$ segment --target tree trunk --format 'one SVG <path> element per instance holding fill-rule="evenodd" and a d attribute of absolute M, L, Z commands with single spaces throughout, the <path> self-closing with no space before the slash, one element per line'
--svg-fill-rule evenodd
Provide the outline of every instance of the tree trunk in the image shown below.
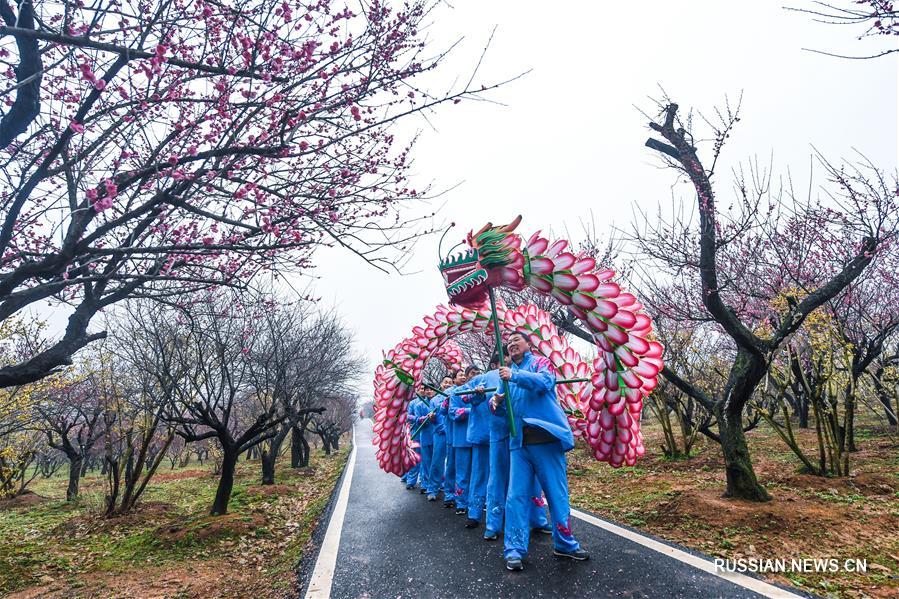
<path fill-rule="evenodd" d="M 270 447 L 262 451 L 261 461 L 262 463 L 262 485 L 273 485 L 275 481 L 275 464 L 277 456 L 277 452 L 274 452 Z"/>
<path fill-rule="evenodd" d="M 725 496 L 754 501 L 767 501 L 772 498 L 758 482 L 753 468 L 743 429 L 742 415 L 743 409 L 765 372 L 765 364 L 762 356 L 739 350 L 729 377 L 726 399 L 715 404 L 715 412 L 718 422 L 719 434 L 724 458 L 727 486 Z"/>
<path fill-rule="evenodd" d="M 891 400 L 890 396 L 882 382 L 882 377 L 884 373 L 884 368 L 880 367 L 875 372 L 873 379 L 875 389 L 877 397 L 884 409 L 885 416 L 889 425 L 895 427 L 899 422 L 897 422 L 897 416 L 899 416 L 891 404 Z M 896 408 L 899 409 L 899 404 Z"/>
<path fill-rule="evenodd" d="M 106 506 L 106 515 L 109 516 L 114 513 L 117 503 L 120 487 L 120 482 L 119 464 L 118 460 L 113 460 L 108 454 L 105 461 L 109 462 L 107 465 L 108 492 L 105 498 Z"/>
<path fill-rule="evenodd" d="M 235 470 L 239 454 L 234 450 L 229 448 L 224 451 L 219 482 L 211 512 L 210 510 L 211 515 L 222 515 L 226 514 L 233 487 Z"/>
<path fill-rule="evenodd" d="M 276 464 L 277 460 L 281 453 L 281 449 L 284 441 L 291 430 L 289 426 L 281 425 L 276 435 L 261 445 L 262 479 L 262 484 L 267 485 L 274 484 Z"/>
<path fill-rule="evenodd" d="M 846 392 L 846 408 L 845 421 L 846 449 L 850 452 L 857 452 L 858 450 L 855 442 L 854 429 L 854 420 L 856 408 L 856 400 L 854 392 L 855 385 L 850 384 Z"/>
<path fill-rule="evenodd" d="M 301 450 L 299 467 L 305 468 L 309 466 L 311 451 L 310 446 L 304 435 L 301 435 L 300 440 L 300 448 Z"/>
<path fill-rule="evenodd" d="M 310 451 L 310 447 L 308 442 L 305 438 L 305 425 L 301 426 L 296 426 L 292 427 L 291 448 L 291 467 L 296 468 L 307 467 L 309 463 Z"/>
<path fill-rule="evenodd" d="M 302 436 L 299 427 L 293 426 L 291 429 L 291 467 L 296 468 L 300 467 L 302 448 L 300 440 Z"/>
<path fill-rule="evenodd" d="M 895 427 L 899 422 L 892 406 L 889 395 L 885 392 L 878 392 L 878 398 L 884 408 L 884 412 L 889 425 Z"/>
<path fill-rule="evenodd" d="M 719 432 L 725 464 L 727 487 L 726 496 L 756 501 L 768 501 L 770 497 L 763 487 L 758 483 L 752 464 L 742 425 L 742 419 L 740 415 L 727 414 L 724 410 L 717 410 Z"/>
<path fill-rule="evenodd" d="M 808 398 L 804 396 L 796 396 L 797 404 L 795 412 L 798 418 L 798 428 L 803 429 L 809 429 L 809 403 Z"/>
<path fill-rule="evenodd" d="M 339 451 L 339 443 L 340 435 L 338 434 L 331 437 L 331 442 L 332 446 L 335 451 Z"/>
<path fill-rule="evenodd" d="M 325 433 L 321 433 L 319 436 L 322 442 L 322 446 L 324 450 L 326 455 L 331 455 L 331 447 L 330 440 L 329 436 Z"/>
<path fill-rule="evenodd" d="M 66 501 L 74 501 L 78 497 L 81 473 L 83 465 L 83 457 L 81 456 L 74 457 L 70 456 L 70 468 L 68 484 L 66 492 Z"/>
<path fill-rule="evenodd" d="M 133 477 L 134 463 L 134 454 L 131 448 L 131 440 L 129 435 L 128 442 L 128 449 L 126 450 L 127 456 L 125 467 L 125 472 L 124 479 L 129 480 Z"/>

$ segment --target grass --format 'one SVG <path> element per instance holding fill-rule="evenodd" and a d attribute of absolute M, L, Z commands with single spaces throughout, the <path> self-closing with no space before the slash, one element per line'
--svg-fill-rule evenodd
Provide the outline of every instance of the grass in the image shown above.
<path fill-rule="evenodd" d="M 587 452 L 579 448 L 569 454 L 569 484 L 574 505 L 716 557 L 770 559 L 813 558 L 866 559 L 868 572 L 803 572 L 769 576 L 775 581 L 790 584 L 826 597 L 899 597 L 899 471 L 899 444 L 896 437 L 875 421 L 860 420 L 856 436 L 860 451 L 851 455 L 851 476 L 844 478 L 824 478 L 799 472 L 799 462 L 771 429 L 761 426 L 747 435 L 756 473 L 774 500 L 761 504 L 722 498 L 725 485 L 720 447 L 702 438 L 689 460 L 670 460 L 659 450 L 663 436 L 656 422 L 644 421 L 644 435 L 647 454 L 635 467 L 615 469 L 593 460 Z M 813 455 L 814 431 L 798 431 L 801 444 Z"/>
<path fill-rule="evenodd" d="M 239 462 L 227 516 L 208 516 L 217 482 L 208 464 L 172 470 L 162 468 L 151 482 L 137 510 L 132 514 L 111 518 L 101 516 L 105 479 L 92 473 L 83 479 L 79 501 L 68 503 L 64 500 L 66 473 L 35 481 L 31 488 L 34 494 L 0 506 L 0 594 L 18 592 L 20 596 L 78 596 L 82 592 L 102 592 L 119 597 L 144 596 L 152 591 L 169 596 L 282 596 L 295 582 L 295 566 L 309 548 L 309 538 L 346 461 L 348 448 L 328 457 L 316 451 L 308 469 L 294 470 L 280 463 L 275 486 L 260 487 L 260 462 Z"/>
<path fill-rule="evenodd" d="M 281 597 L 292 589 L 296 564 L 309 549 L 309 538 L 348 456 L 346 450 L 335 456 L 314 455 L 311 470 L 292 470 L 281 464 L 275 487 L 259 487 L 260 463 L 240 462 L 228 516 L 208 517 L 217 481 L 206 466 L 159 471 L 135 514 L 112 519 L 100 517 L 104 484 L 98 476 L 87 476 L 78 503 L 64 502 L 65 474 L 35 482 L 33 490 L 44 499 L 17 507 L 0 507 L 0 593 L 15 593 L 14 597 L 145 596 L 191 597 L 220 596 Z M 861 451 L 852 454 L 850 478 L 822 478 L 799 472 L 797 461 L 772 431 L 762 426 L 747 435 L 758 478 L 774 499 L 761 504 L 722 498 L 724 479 L 719 446 L 703 439 L 690 459 L 670 460 L 660 453 L 661 432 L 653 422 L 644 423 L 647 454 L 635 467 L 611 469 L 578 448 L 569 455 L 569 483 L 574 505 L 716 557 L 771 559 L 813 558 L 866 559 L 868 572 L 801 572 L 771 575 L 772 579 L 828 597 L 899 597 L 899 448 L 894 436 L 862 419 L 857 437 Z M 800 441 L 811 450 L 813 431 L 799 431 Z"/>

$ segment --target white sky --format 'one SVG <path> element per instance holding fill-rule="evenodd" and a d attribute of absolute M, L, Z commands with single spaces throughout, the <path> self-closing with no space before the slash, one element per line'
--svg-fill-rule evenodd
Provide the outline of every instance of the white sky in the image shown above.
<path fill-rule="evenodd" d="M 484 83 L 531 69 L 531 74 L 490 96 L 507 106 L 470 102 L 442 107 L 430 120 L 436 131 L 421 119 L 406 121 L 399 129 L 410 136 L 421 130 L 421 139 L 413 153 L 418 181 L 443 189 L 462 183 L 428 208 L 440 208 L 439 219 L 458 223 L 447 247 L 487 221 L 505 223 L 521 212 L 525 217 L 518 230 L 527 236 L 538 228 L 576 239 L 591 212 L 600 233 L 630 226 L 635 206 L 654 214 L 659 203 L 670 205 L 674 173 L 660 169 L 656 153 L 643 146 L 649 132 L 638 108 L 653 114 L 659 83 L 684 110 L 692 106 L 706 112 L 743 92 L 742 118 L 718 169 L 718 198 L 728 199 L 731 167 L 756 156 L 766 164 L 773 154 L 775 172 L 785 174 L 788 166 L 798 189 L 807 189 L 812 145 L 833 161 L 852 156 L 854 147 L 886 170 L 897 166 L 897 56 L 870 61 L 850 61 L 805 52 L 803 47 L 847 54 L 864 54 L 886 45 L 854 41 L 852 29 L 815 23 L 809 16 L 783 10 L 780 0 L 739 3 L 712 1 L 616 3 L 602 2 L 555 3 L 460 0 L 439 10 L 429 33 L 437 48 L 464 36 L 463 48 L 436 78 L 442 90 L 457 77 L 465 81 L 494 25 L 498 29 L 482 70 Z M 420 241 L 403 275 L 386 275 L 343 251 L 329 250 L 318 254 L 316 292 L 324 305 L 335 304 L 358 334 L 359 349 L 369 358 L 371 367 L 446 297 L 437 266 L 437 236 Z M 693 202 L 689 189 L 676 188 L 675 196 Z M 811 5 L 807 0 L 796 0 L 792 5 Z"/>

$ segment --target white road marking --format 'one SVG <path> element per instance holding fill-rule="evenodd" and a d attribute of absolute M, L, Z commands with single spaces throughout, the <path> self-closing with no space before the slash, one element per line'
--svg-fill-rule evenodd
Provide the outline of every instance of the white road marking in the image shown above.
<path fill-rule="evenodd" d="M 718 571 L 713 563 L 694 555 L 600 519 L 596 517 L 572 508 L 571 514 L 577 518 L 601 528 L 621 537 L 720 578 L 769 598 L 786 599 L 801 599 L 801 596 L 743 574 L 735 572 Z"/>
<path fill-rule="evenodd" d="M 305 599 L 326 599 L 330 597 L 333 579 L 342 531 L 356 459 L 357 451 L 355 425 L 353 431 L 353 447 L 344 477 L 314 569 L 312 573 L 307 591 L 305 595 Z"/>

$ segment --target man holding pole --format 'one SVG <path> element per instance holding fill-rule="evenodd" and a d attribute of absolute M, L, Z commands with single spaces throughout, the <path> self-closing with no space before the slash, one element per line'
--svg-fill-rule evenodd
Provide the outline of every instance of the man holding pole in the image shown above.
<path fill-rule="evenodd" d="M 456 393 L 466 391 L 465 384 L 470 377 L 474 377 L 478 372 L 477 367 L 469 367 L 465 372 L 459 371 L 457 374 L 456 385 L 450 394 L 449 411 L 449 417 L 452 422 L 453 449 L 455 458 L 455 502 L 457 515 L 466 514 L 468 510 L 468 498 L 471 469 L 472 444 L 467 439 L 468 420 L 471 409 L 470 404 L 464 401 L 463 395 Z"/>
<path fill-rule="evenodd" d="M 588 559 L 589 554 L 582 549 L 572 534 L 565 453 L 574 447 L 574 439 L 566 417 L 557 399 L 555 388 L 556 376 L 548 359 L 532 355 L 527 337 L 517 332 L 509 336 L 508 348 L 512 367 L 501 366 L 499 370 L 500 379 L 509 384 L 510 398 L 501 393 L 493 396 L 490 401 L 490 408 L 500 416 L 507 411 L 506 400 L 510 400 L 514 416 L 512 427 L 518 434 L 512 436 L 510 444 L 510 479 L 506 507 L 504 533 L 504 556 L 507 570 L 522 570 L 522 559 L 527 555 L 530 531 L 529 518 L 531 498 L 535 476 L 546 495 L 553 527 L 554 555 L 581 561 Z"/>
<path fill-rule="evenodd" d="M 444 421 L 446 442 L 446 458 L 443 487 L 444 497 L 444 507 L 447 508 L 455 507 L 455 457 L 453 449 L 453 422 L 449 417 L 448 413 L 449 407 L 449 397 L 444 397 L 441 406 L 441 415 Z M 448 395 L 452 391 L 453 385 L 453 377 L 463 371 L 459 370 L 452 373 L 452 376 L 444 377 L 441 386 L 442 391 Z"/>
<path fill-rule="evenodd" d="M 413 432 L 417 426 L 417 405 L 419 402 L 417 396 L 413 396 L 407 407 L 407 418 L 406 422 L 409 429 L 409 435 Z M 402 479 L 406 485 L 406 489 L 410 490 L 414 489 L 418 481 L 421 468 L 421 460 L 413 466 L 403 475 Z M 415 447 L 414 451 L 421 456 L 421 447 Z"/>
<path fill-rule="evenodd" d="M 427 387 L 426 392 L 431 411 L 434 415 L 432 442 L 432 451 L 429 476 L 428 477 L 428 501 L 435 501 L 444 484 L 446 453 L 446 444 L 445 421 L 441 407 L 444 397 L 435 393 L 433 389 Z"/>
<path fill-rule="evenodd" d="M 468 516 L 465 526 L 469 528 L 476 528 L 480 523 L 484 515 L 490 464 L 489 456 L 490 450 L 490 422 L 495 419 L 492 415 L 486 402 L 475 403 L 471 401 L 478 395 L 472 392 L 462 397 L 463 401 L 471 404 L 467 430 L 467 439 L 472 445 L 471 472 L 468 503 Z M 491 384 L 496 387 L 500 382 L 496 370 L 499 365 L 498 356 L 494 356 L 489 365 L 489 372 L 476 375 L 469 379 L 467 390 L 481 389 Z"/>
<path fill-rule="evenodd" d="M 418 389 L 419 395 L 413 401 L 416 427 L 420 427 L 417 437 L 420 447 L 421 460 L 419 465 L 420 493 L 425 494 L 430 486 L 431 461 L 433 450 L 433 440 L 434 418 L 431 412 L 430 400 L 427 394 L 431 392 L 422 384 Z"/>
<path fill-rule="evenodd" d="M 486 527 L 483 539 L 490 541 L 497 540 L 499 532 L 503 530 L 505 507 L 509 483 L 510 463 L 510 433 L 507 420 L 504 415 L 494 415 L 489 421 L 489 471 L 487 485 L 486 508 Z M 542 490 L 535 478 L 531 496 L 529 522 L 532 530 L 548 534 L 552 534 L 552 528 L 548 522 L 542 499 Z M 486 388 L 499 389 L 501 380 L 499 376 L 499 355 L 495 354 L 491 360 L 491 370 L 482 376 L 475 391 L 480 391 Z M 473 405 L 487 405 L 485 393 L 477 393 L 471 396 Z M 506 363 L 510 362 L 506 354 Z"/>

